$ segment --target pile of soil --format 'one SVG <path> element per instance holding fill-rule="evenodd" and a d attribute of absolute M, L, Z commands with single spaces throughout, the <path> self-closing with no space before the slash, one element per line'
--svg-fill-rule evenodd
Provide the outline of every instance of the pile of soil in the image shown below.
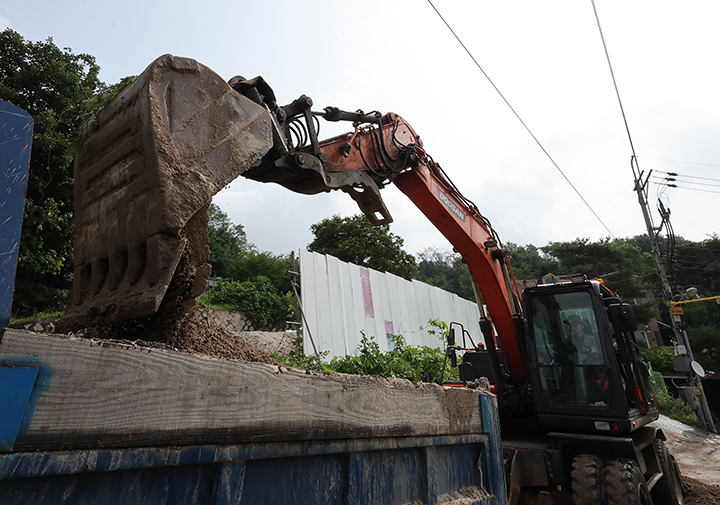
<path fill-rule="evenodd" d="M 173 278 L 169 285 L 158 311 L 150 317 L 118 322 L 110 309 L 107 314 L 88 313 L 83 320 L 74 320 L 70 323 L 60 320 L 57 325 L 59 331 L 99 339 L 154 342 L 207 355 L 239 360 L 278 364 L 264 352 L 230 331 L 200 316 L 196 299 L 206 288 L 211 269 L 208 262 L 210 254 L 208 232 L 208 204 L 197 212 L 179 232 L 179 236 L 187 241 Z"/>
<path fill-rule="evenodd" d="M 689 477 L 682 477 L 685 502 L 686 505 L 717 505 L 720 501 L 720 486 L 718 485 L 704 483 L 696 479 Z"/>
<path fill-rule="evenodd" d="M 269 357 L 265 351 L 257 347 L 241 336 L 204 318 L 200 317 L 196 309 L 185 318 L 182 326 L 166 339 L 165 343 L 174 347 L 207 355 L 239 360 L 272 364 L 280 364 L 275 360 Z"/>
<path fill-rule="evenodd" d="M 686 505 L 719 505 L 720 499 L 720 436 L 705 431 L 682 423 L 661 414 L 659 419 L 651 424 L 662 429 L 667 439 L 666 444 L 670 452 L 678 463 L 682 478 Z"/>
<path fill-rule="evenodd" d="M 283 332 L 265 332 L 259 331 L 241 332 L 240 336 L 249 344 L 268 354 L 274 353 L 286 358 L 290 357 L 290 353 L 295 349 L 295 341 L 297 338 L 297 332 L 292 330 Z"/>

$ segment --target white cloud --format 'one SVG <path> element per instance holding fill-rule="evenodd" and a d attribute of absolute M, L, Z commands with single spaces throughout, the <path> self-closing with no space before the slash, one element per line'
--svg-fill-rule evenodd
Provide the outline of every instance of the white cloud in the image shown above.
<path fill-rule="evenodd" d="M 11 28 L 9 20 L 1 16 L 0 17 L 0 31 L 3 31 L 8 28 Z"/>

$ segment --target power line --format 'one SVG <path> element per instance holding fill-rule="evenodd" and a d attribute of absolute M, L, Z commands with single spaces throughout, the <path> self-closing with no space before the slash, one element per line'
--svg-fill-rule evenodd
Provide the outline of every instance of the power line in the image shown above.
<path fill-rule="evenodd" d="M 561 169 L 548 152 L 519 115 L 472 54 L 460 38 L 445 19 L 434 5 L 431 0 L 427 1 L 445 25 L 485 77 L 512 112 L 550 161 L 587 207 L 613 238 L 617 238 L 615 236 L 590 205 Z"/>
<path fill-rule="evenodd" d="M 591 0 L 592 5 L 604 50 L 612 79 L 623 120 L 629 141 L 633 157 L 637 160 L 637 157 L 632 139 L 627 119 L 620 95 L 619 89 L 617 83 L 606 44 L 598 14 L 594 0 Z"/>
<path fill-rule="evenodd" d="M 695 182 L 691 181 L 679 180 L 673 177 L 662 177 L 653 175 L 652 178 L 658 181 L 663 181 L 666 183 L 671 183 L 678 182 L 683 184 L 687 184 L 696 185 L 707 187 L 720 187 L 720 185 L 707 183 L 708 182 Z M 663 183 L 661 182 L 652 181 L 658 184 Z M 675 187 L 673 184 L 671 187 Z"/>
<path fill-rule="evenodd" d="M 655 170 L 655 172 L 662 173 L 667 175 L 671 177 L 683 177 L 711 181 L 716 182 L 720 182 L 720 179 L 710 178 L 698 176 L 692 176 L 683 174 L 679 174 L 675 172 L 666 172 L 658 170 Z"/>
<path fill-rule="evenodd" d="M 634 195 L 632 195 L 621 202 L 603 213 L 603 216 L 605 216 L 617 208 L 621 206 L 634 197 Z M 564 240 L 571 237 L 576 237 L 578 233 L 587 227 L 594 223 L 591 222 L 584 225 L 570 234 L 565 236 L 563 239 Z"/>
<path fill-rule="evenodd" d="M 679 186 L 675 184 L 670 184 L 662 182 L 663 183 L 652 181 L 650 181 L 650 183 L 665 187 L 680 189 L 702 192 L 711 193 L 716 193 L 720 194 L 720 191 L 706 190 L 705 190 L 698 188 L 693 188 L 689 187 Z"/>
<path fill-rule="evenodd" d="M 645 184 L 641 184 L 642 173 L 640 171 L 629 128 L 611 63 L 594 0 L 591 0 L 601 38 L 609 66 L 633 155 L 631 159 L 633 163 L 633 174 L 635 178 L 636 188 L 648 230 L 648 235 L 651 240 L 657 269 L 663 289 L 663 297 L 668 304 L 672 301 L 672 292 L 666 272 L 660 257 L 656 231 L 653 227 L 648 210 L 644 190 Z M 681 324 L 681 316 L 673 314 L 671 318 L 671 326 L 673 330 L 675 350 L 676 355 L 687 356 L 692 361 L 693 355 L 687 335 Z M 694 372 L 689 372 L 688 377 L 691 384 L 699 388 L 701 408 L 699 412 L 701 419 L 709 430 L 717 433 L 700 380 Z M 674 247 L 675 238 L 668 218 L 669 212 L 660 211 L 672 245 L 670 252 Z"/>
<path fill-rule="evenodd" d="M 673 163 L 686 164 L 704 166 L 716 167 L 720 167 L 720 165 L 716 164 L 703 163 L 673 160 L 656 158 L 646 157 L 643 156 L 642 159 L 649 160 L 668 162 Z"/>

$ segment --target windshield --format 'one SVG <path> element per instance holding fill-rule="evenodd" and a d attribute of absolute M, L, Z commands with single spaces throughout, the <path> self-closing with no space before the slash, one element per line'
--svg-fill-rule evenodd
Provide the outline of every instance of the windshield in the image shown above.
<path fill-rule="evenodd" d="M 551 404 L 607 407 L 609 401 L 609 384 L 606 365 L 598 328 L 598 323 L 590 294 L 586 292 L 573 292 L 548 295 L 539 295 L 531 299 L 532 340 L 535 345 L 536 361 L 538 365 L 541 387 Z"/>

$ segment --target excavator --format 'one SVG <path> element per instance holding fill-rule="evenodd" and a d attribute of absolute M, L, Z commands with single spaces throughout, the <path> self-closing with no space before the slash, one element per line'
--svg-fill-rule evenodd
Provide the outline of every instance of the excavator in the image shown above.
<path fill-rule="evenodd" d="M 637 504 L 682 505 L 683 495 L 678 467 L 666 447 L 662 430 L 648 425 L 659 417 L 646 365 L 639 356 L 633 336 L 637 324 L 631 308 L 601 282 L 576 275 L 569 281 L 542 284 L 540 280 L 515 281 L 507 251 L 489 222 L 426 151 L 420 137 L 403 118 L 393 113 L 345 111 L 331 106 L 314 112 L 312 99 L 304 95 L 285 106 L 279 105 L 271 87 L 260 77 L 249 79 L 238 76 L 227 81 L 194 60 L 167 55 L 157 59 L 82 131 L 84 149 L 76 158 L 76 244 L 73 298 L 65 317 L 76 325 L 95 316 L 112 323 L 162 312 L 164 300 L 176 287 L 178 271 L 191 280 L 188 297 L 201 293 L 209 273 L 205 260 L 192 246 L 212 196 L 237 176 L 279 184 L 292 191 L 310 195 L 339 189 L 352 197 L 373 225 L 393 221 L 379 193 L 390 183 L 410 198 L 452 245 L 469 268 L 475 285 L 484 343 L 467 347 L 463 328 L 461 345 L 452 324 L 446 352 L 453 362 L 462 351 L 459 386 L 466 386 L 488 375 L 499 402 L 510 503 Z M 350 132 L 325 140 L 318 139 L 319 120 L 350 123 Z"/>

